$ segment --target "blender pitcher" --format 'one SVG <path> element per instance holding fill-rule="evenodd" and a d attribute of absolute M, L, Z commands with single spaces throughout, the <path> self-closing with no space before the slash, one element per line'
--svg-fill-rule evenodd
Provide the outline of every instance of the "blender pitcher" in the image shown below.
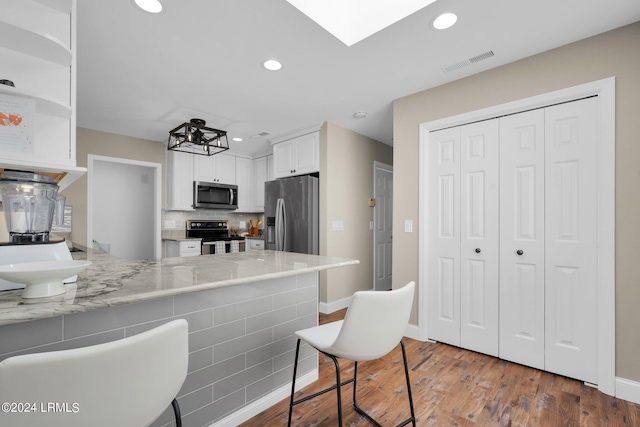
<path fill-rule="evenodd" d="M 6 222 L 9 234 L 10 243 L 44 243 L 49 242 L 49 235 L 54 217 L 55 211 L 59 221 L 64 215 L 64 207 L 65 197 L 58 194 L 58 187 L 54 177 L 26 172 L 10 171 L 5 170 L 0 178 L 0 193 L 4 210 Z"/>

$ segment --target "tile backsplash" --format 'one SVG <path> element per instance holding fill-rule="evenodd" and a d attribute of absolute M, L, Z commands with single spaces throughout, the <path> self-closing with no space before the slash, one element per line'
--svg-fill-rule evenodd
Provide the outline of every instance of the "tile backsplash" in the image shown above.
<path fill-rule="evenodd" d="M 162 230 L 175 229 L 186 229 L 186 221 L 195 219 L 210 220 L 229 220 L 231 227 L 239 227 L 239 232 L 248 231 L 250 219 L 256 223 L 258 219 L 263 221 L 259 228 L 262 229 L 264 222 L 264 213 L 237 213 L 236 211 L 228 210 L 199 209 L 194 211 L 174 211 L 162 210 Z M 240 227 L 242 222 L 244 222 L 244 227 Z"/>

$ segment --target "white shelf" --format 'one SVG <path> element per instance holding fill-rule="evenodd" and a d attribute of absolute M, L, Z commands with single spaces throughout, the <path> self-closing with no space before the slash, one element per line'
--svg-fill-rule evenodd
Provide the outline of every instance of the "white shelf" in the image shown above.
<path fill-rule="evenodd" d="M 31 31 L 11 22 L 4 17 L 0 19 L 0 46 L 65 66 L 71 66 L 72 58 L 72 51 L 60 41 L 47 33 Z"/>
<path fill-rule="evenodd" d="M 72 112 L 70 106 L 60 101 L 53 98 L 40 95 L 30 91 L 24 90 L 10 86 L 0 84 L 0 94 L 4 94 L 16 96 L 22 96 L 35 99 L 36 103 L 36 112 L 39 113 L 59 117 L 65 119 L 71 118 Z"/>

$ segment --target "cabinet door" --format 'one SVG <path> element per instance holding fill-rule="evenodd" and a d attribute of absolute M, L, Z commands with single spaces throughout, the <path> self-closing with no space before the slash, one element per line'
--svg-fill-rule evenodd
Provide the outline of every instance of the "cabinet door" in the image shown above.
<path fill-rule="evenodd" d="M 238 157 L 236 159 L 236 182 L 238 186 L 238 211 L 253 211 L 253 197 L 252 160 L 244 158 Z"/>
<path fill-rule="evenodd" d="M 167 151 L 167 210 L 193 210 L 193 154 L 173 151 Z"/>
<path fill-rule="evenodd" d="M 192 155 L 193 157 L 193 181 L 211 182 L 215 182 L 214 168 L 215 166 L 215 156 Z"/>
<path fill-rule="evenodd" d="M 315 172 L 319 172 L 319 133 L 314 133 L 299 137 L 294 140 L 296 147 L 293 169 L 295 175 L 305 174 Z"/>
<path fill-rule="evenodd" d="M 257 211 L 264 211 L 265 191 L 265 182 L 267 179 L 267 165 L 268 157 L 263 157 L 254 160 L 254 193 L 255 207 Z"/>
<path fill-rule="evenodd" d="M 295 144 L 294 141 L 286 141 L 273 146 L 273 155 L 274 177 L 279 178 L 285 177 L 293 175 L 294 165 L 293 161 L 294 157 Z"/>
<path fill-rule="evenodd" d="M 270 181 L 275 179 L 274 172 L 274 157 L 273 155 L 269 155 L 268 157 L 267 155 L 267 181 Z"/>
<path fill-rule="evenodd" d="M 215 182 L 232 185 L 236 183 L 236 160 L 235 156 L 224 154 L 219 154 L 212 156 L 216 160 L 214 174 L 215 178 Z"/>

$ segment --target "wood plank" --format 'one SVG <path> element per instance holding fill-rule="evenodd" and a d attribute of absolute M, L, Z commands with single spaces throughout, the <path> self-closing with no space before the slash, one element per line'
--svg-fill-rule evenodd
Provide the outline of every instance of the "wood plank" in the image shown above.
<path fill-rule="evenodd" d="M 640 405 L 608 396 L 575 380 L 444 344 L 417 341 L 404 338 L 410 370 L 411 384 L 418 426 L 440 427 L 449 426 L 522 426 L 535 427 L 566 426 L 595 427 L 640 426 Z M 363 409 L 386 426 L 395 425 L 409 416 L 409 412 L 401 352 L 398 348 L 382 359 L 358 364 L 358 402 Z M 337 426 L 336 392 L 330 393 L 295 407 L 292 426 Z M 289 399 L 287 398 L 242 424 L 241 427 L 286 426 Z M 321 355 L 319 359 L 319 379 L 296 394 L 296 399 L 334 384 L 335 380 L 333 361 Z M 343 426 L 370 426 L 369 422 L 353 410 L 352 403 L 352 385 L 343 387 Z M 353 374 L 353 363 L 340 359 L 342 380 L 349 379 Z M 327 316 L 320 315 L 320 323 L 343 319 L 345 309 Z"/>

